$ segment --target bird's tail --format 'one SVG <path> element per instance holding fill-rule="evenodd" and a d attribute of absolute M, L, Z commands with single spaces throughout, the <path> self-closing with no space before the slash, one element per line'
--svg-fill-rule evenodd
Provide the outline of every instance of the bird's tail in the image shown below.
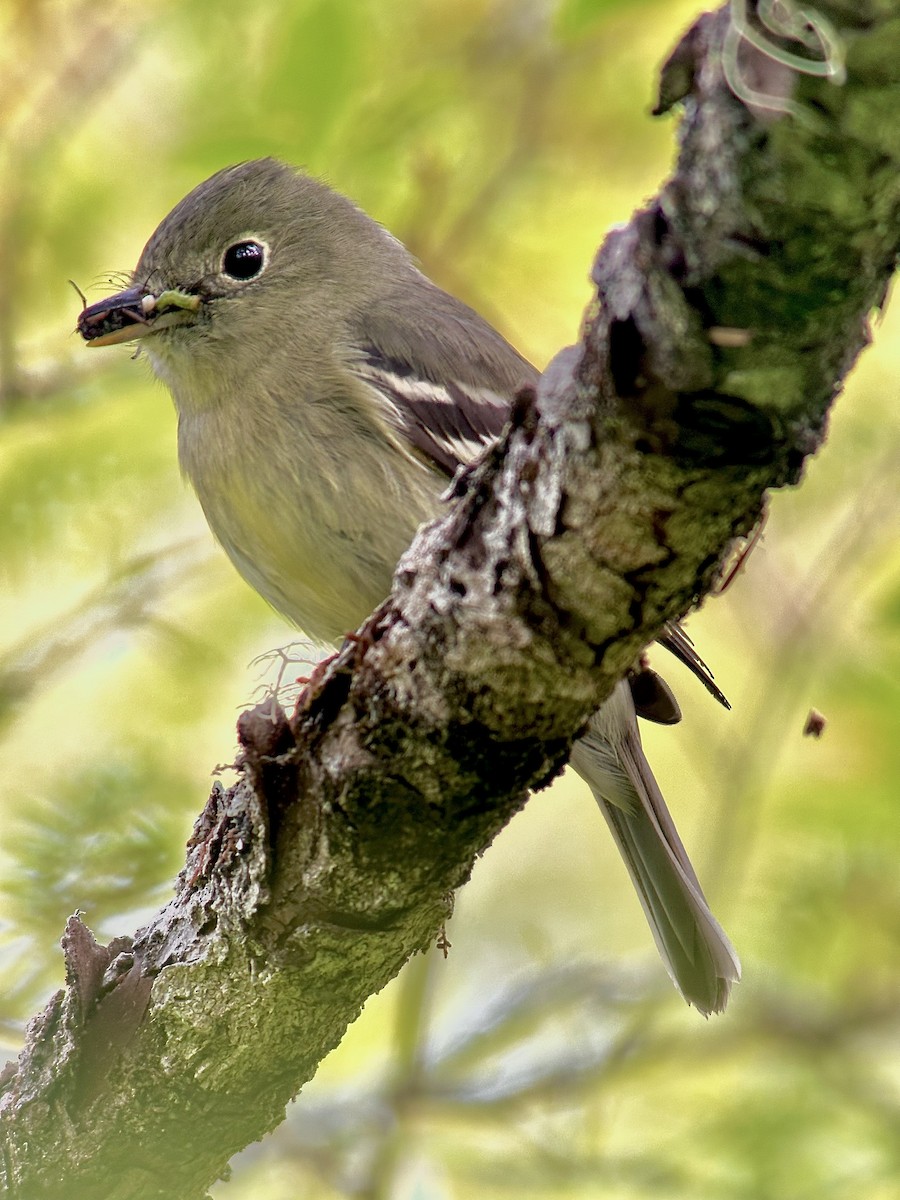
<path fill-rule="evenodd" d="M 592 719 L 587 732 L 574 747 L 571 763 L 591 788 L 622 855 L 641 902 L 663 960 L 674 983 L 686 1000 L 705 1015 L 725 1009 L 732 983 L 740 979 L 740 962 L 729 940 L 711 912 L 697 878 L 642 749 L 627 683 L 622 684 Z"/>

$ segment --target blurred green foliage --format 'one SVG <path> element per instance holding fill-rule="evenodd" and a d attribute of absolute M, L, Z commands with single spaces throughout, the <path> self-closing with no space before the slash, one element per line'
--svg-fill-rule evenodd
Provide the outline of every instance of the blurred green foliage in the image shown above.
<path fill-rule="evenodd" d="M 60 0 L 0 1 L 0 728 L 5 768 L 0 859 L 0 1027 L 13 1054 L 23 1022 L 62 978 L 57 942 L 68 913 L 81 907 L 100 937 L 130 931 L 166 895 L 215 764 L 233 754 L 233 717 L 257 684 L 251 656 L 292 636 L 224 562 L 178 477 L 170 401 L 126 350 L 88 354 L 71 333 L 78 307 L 68 277 L 95 297 L 133 263 L 159 218 L 195 183 L 225 163 L 273 152 L 328 178 L 405 239 L 435 278 L 479 308 L 540 365 L 577 334 L 592 255 L 604 231 L 655 190 L 673 154 L 673 121 L 648 118 L 656 66 L 697 8 L 651 0 L 258 0 L 159 0 L 151 6 Z M 690 629 L 735 706 L 726 715 L 665 662 L 686 711 L 679 731 L 646 731 L 650 754 L 716 908 L 742 953 L 746 974 L 725 1017 L 705 1023 L 683 1008 L 663 975 L 629 885 L 586 793 L 567 779 L 533 800 L 479 864 L 450 925 L 451 956 L 418 958 L 368 1009 L 299 1100 L 283 1129 L 236 1161 L 234 1180 L 215 1194 L 236 1197 L 621 1197 L 884 1200 L 899 1195 L 900 969 L 900 683 L 900 447 L 896 419 L 900 324 L 889 313 L 836 410 L 829 444 L 799 490 L 775 498 L 766 535 L 732 588 L 695 618 Z M 829 719 L 821 741 L 801 737 L 810 706 Z"/>

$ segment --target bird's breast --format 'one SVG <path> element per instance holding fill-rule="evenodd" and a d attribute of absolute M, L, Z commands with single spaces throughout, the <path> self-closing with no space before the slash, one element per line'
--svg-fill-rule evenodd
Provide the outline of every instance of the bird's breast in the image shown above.
<path fill-rule="evenodd" d="M 403 454 L 376 425 L 326 405 L 283 405 L 270 401 L 180 413 L 179 454 L 182 468 L 194 486 L 211 529 L 241 574 L 268 602 L 315 640 L 334 641 L 356 628 L 389 591 L 394 567 L 420 524 L 435 513 L 442 478 Z"/>

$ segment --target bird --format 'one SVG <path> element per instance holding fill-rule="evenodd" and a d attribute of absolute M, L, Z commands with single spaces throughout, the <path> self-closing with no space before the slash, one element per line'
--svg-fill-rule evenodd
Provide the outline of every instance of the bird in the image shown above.
<path fill-rule="evenodd" d="M 319 643 L 339 644 L 387 596 L 396 564 L 420 525 L 435 515 L 448 482 L 500 436 L 519 388 L 536 384 L 540 373 L 477 312 L 430 281 L 401 242 L 347 198 L 318 179 L 272 157 L 225 167 L 195 187 L 163 220 L 148 240 L 127 288 L 83 309 L 77 329 L 92 348 L 136 340 L 175 401 L 179 464 L 196 493 L 211 530 L 241 575 L 282 615 Z M 572 750 L 571 765 L 590 787 L 627 867 L 663 962 L 681 996 L 705 1016 L 723 1010 L 741 970 L 737 954 L 709 906 L 643 750 L 636 712 L 670 723 L 680 718 L 677 702 L 661 680 L 646 705 L 626 678 L 591 718 Z M 722 697 L 684 632 L 673 623 L 659 639 L 690 666 L 713 693 Z"/>

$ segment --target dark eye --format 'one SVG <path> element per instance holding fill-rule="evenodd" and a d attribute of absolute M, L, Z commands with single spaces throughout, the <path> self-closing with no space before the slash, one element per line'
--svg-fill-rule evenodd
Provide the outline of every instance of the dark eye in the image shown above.
<path fill-rule="evenodd" d="M 265 247 L 257 241 L 248 240 L 234 244 L 225 251 L 222 261 L 222 271 L 236 280 L 248 280 L 253 278 L 261 272 L 265 263 Z"/>

